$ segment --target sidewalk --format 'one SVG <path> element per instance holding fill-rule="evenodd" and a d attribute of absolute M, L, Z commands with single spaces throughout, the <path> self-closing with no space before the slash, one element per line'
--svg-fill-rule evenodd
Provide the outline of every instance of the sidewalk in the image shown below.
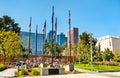
<path fill-rule="evenodd" d="M 7 78 L 7 77 L 11 78 L 14 77 L 14 72 L 18 70 L 15 68 L 9 68 L 5 70 L 0 72 L 0 78 L 2 77 L 5 78 L 6 77 Z"/>
<path fill-rule="evenodd" d="M 89 72 L 85 71 L 87 72 L 84 71 L 86 73 L 74 74 L 69 74 L 59 75 L 55 75 L 41 76 L 26 76 L 22 78 L 120 78 L 120 72 L 111 72 L 99 73 Z M 17 68 L 10 68 L 5 70 L 1 72 L 0 73 L 0 78 L 14 78 L 14 72 L 17 71 Z M 84 70 L 80 70 L 82 71 Z"/>

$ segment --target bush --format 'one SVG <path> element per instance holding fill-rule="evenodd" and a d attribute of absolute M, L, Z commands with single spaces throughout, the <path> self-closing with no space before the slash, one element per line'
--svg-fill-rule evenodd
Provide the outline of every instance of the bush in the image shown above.
<path fill-rule="evenodd" d="M 6 66 L 4 64 L 0 64 L 0 71 L 4 70 L 5 68 L 6 70 Z"/>
<path fill-rule="evenodd" d="M 88 64 L 90 62 L 86 61 L 82 61 L 81 64 Z"/>
<path fill-rule="evenodd" d="M 17 70 L 14 74 L 15 77 L 18 77 L 19 76 L 19 72 Z"/>
<path fill-rule="evenodd" d="M 28 75 L 28 70 L 24 68 L 22 68 L 19 73 L 21 75 Z"/>
<path fill-rule="evenodd" d="M 40 68 L 39 70 L 37 69 L 32 69 L 31 74 L 32 75 L 40 75 Z"/>

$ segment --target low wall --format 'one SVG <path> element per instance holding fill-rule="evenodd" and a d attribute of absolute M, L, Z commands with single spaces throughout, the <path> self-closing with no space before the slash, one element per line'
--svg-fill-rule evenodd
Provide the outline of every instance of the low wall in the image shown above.
<path fill-rule="evenodd" d="M 42 68 L 41 70 L 41 74 L 42 76 L 49 75 L 64 74 L 65 73 L 65 69 L 63 68 Z"/>

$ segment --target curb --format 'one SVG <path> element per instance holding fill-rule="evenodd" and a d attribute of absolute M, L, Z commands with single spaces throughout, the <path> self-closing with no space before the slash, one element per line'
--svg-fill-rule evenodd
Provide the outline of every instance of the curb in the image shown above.
<path fill-rule="evenodd" d="M 97 70 L 97 73 L 108 72 L 120 72 L 120 70 Z"/>

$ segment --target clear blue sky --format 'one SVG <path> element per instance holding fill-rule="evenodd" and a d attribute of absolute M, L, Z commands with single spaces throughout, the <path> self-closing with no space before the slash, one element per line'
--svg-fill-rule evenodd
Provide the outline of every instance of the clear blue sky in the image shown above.
<path fill-rule="evenodd" d="M 54 5 L 55 9 L 55 16 L 57 16 L 58 20 L 58 33 L 62 32 L 66 34 L 69 27 L 68 24 L 68 10 L 72 11 L 71 12 L 71 23 L 72 27 L 78 27 L 79 29 L 79 34 L 80 34 L 85 31 L 86 32 L 92 32 L 94 37 L 99 37 L 107 35 L 113 35 L 120 36 L 120 0 L 0 0 L 0 17 L 4 16 L 2 15 L 7 15 L 15 19 L 15 22 L 19 23 L 19 27 L 20 26 L 22 31 L 28 31 L 29 17 L 32 16 L 32 32 L 35 32 L 35 28 L 37 23 L 39 27 L 38 30 L 38 32 L 42 33 L 42 30 L 45 18 L 47 21 L 47 31 L 51 30 L 51 21 L 52 9 L 52 5 Z"/>

